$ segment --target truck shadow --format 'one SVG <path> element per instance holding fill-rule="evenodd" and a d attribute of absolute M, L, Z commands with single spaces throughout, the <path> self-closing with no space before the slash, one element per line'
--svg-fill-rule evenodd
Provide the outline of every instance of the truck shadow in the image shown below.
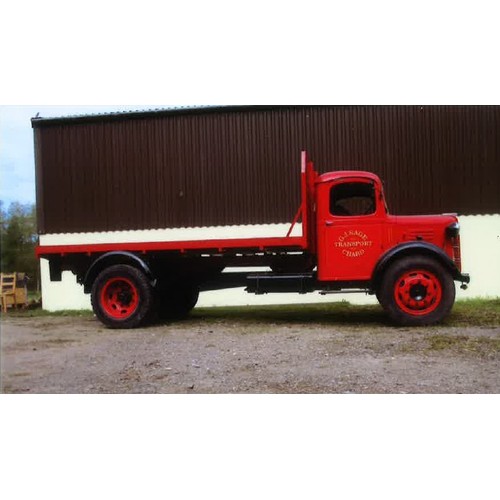
<path fill-rule="evenodd" d="M 283 306 L 243 307 L 231 308 L 195 309 L 189 319 L 193 321 L 199 320 L 206 322 L 213 322 L 228 321 L 236 323 L 253 324 L 266 323 L 279 324 L 338 325 L 361 326 L 391 326 L 390 321 L 380 306 L 355 306 L 348 304 L 327 304 L 329 305 Z"/>

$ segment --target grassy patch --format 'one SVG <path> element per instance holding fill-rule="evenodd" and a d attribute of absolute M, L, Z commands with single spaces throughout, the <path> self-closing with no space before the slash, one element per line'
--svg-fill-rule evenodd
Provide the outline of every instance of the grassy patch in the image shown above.
<path fill-rule="evenodd" d="M 36 309 L 26 310 L 20 309 L 14 310 L 10 309 L 7 314 L 2 314 L 2 318 L 6 318 L 10 317 L 15 318 L 28 318 L 51 317 L 93 317 L 93 311 L 81 310 L 73 310 L 54 312 L 50 312 L 39 308 L 40 309 Z"/>
<path fill-rule="evenodd" d="M 76 342 L 78 341 L 71 339 L 55 338 L 57 339 L 50 339 L 44 340 L 43 339 L 42 344 L 49 346 L 56 345 L 62 345 L 78 343 Z"/>
<path fill-rule="evenodd" d="M 203 308 L 195 309 L 186 323 L 194 321 L 202 321 L 213 324 L 230 321 L 241 324 L 289 324 L 343 325 L 356 327 L 379 326 L 390 326 L 390 322 L 380 306 L 358 306 L 345 302 L 298 305 Z M 457 302 L 450 317 L 443 324 L 436 327 L 496 327 L 500 326 L 500 299 L 488 300 L 466 300 Z M 7 317 L 26 318 L 49 317 L 93 317 L 93 311 L 65 311 L 52 313 L 40 309 L 9 311 Z"/>
<path fill-rule="evenodd" d="M 478 338 L 471 338 L 467 336 L 458 336 L 434 335 L 428 338 L 428 350 L 433 351 L 440 351 L 451 350 L 455 352 L 466 353 L 472 353 L 484 356 L 496 355 L 500 353 L 500 339 L 494 339 L 482 337 Z"/>
<path fill-rule="evenodd" d="M 28 301 L 39 301 L 41 298 L 41 292 L 29 291 L 28 292 Z"/>
<path fill-rule="evenodd" d="M 462 347 L 466 345 L 471 339 L 466 336 L 454 336 L 438 335 L 434 335 L 428 339 L 429 345 L 429 350 L 438 351 L 449 349 L 456 347 Z"/>
<path fill-rule="evenodd" d="M 380 325 L 387 324 L 387 319 L 380 306 L 355 306 L 345 302 L 340 303 L 296 305 L 262 306 L 232 307 L 197 309 L 192 314 L 192 319 L 215 322 L 222 321 L 232 321 L 247 324 L 260 324 L 264 323 L 281 324 L 307 324 L 328 325 L 341 324 L 355 326 Z"/>
<path fill-rule="evenodd" d="M 296 324 L 311 323 L 321 325 L 382 326 L 390 325 L 388 318 L 380 306 L 358 306 L 345 302 L 338 303 L 298 305 L 234 307 L 195 310 L 192 317 L 206 321 L 228 320 L 237 322 L 252 323 L 259 323 Z M 476 300 L 457 301 L 451 315 L 443 324 L 436 327 L 455 327 L 500 326 L 500 299 Z"/>
<path fill-rule="evenodd" d="M 496 299 L 474 299 L 457 301 L 451 315 L 444 324 L 446 326 L 455 326 L 459 327 L 468 326 L 500 326 L 500 298 Z"/>

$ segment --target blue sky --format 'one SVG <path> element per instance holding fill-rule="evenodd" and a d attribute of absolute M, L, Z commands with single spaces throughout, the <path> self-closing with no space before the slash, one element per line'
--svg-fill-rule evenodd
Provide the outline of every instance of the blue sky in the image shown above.
<path fill-rule="evenodd" d="M 45 105 L 39 106 L 33 105 L 19 106 L 13 105 L 9 106 L 2 105 L 0 109 L 0 198 L 6 206 L 15 201 L 25 204 L 35 203 L 35 178 L 33 133 L 30 119 L 39 113 L 43 117 L 68 116 L 66 115 L 101 113 L 116 111 L 159 108 L 168 106 L 134 105 L 94 106 L 49 106 Z"/>

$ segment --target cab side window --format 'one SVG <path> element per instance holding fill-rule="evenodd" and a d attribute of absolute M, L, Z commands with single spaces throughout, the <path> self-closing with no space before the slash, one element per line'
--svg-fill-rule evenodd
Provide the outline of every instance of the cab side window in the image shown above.
<path fill-rule="evenodd" d="M 364 216 L 373 215 L 376 211 L 376 200 L 374 183 L 344 183 L 332 187 L 330 194 L 330 213 L 335 216 L 345 217 Z"/>

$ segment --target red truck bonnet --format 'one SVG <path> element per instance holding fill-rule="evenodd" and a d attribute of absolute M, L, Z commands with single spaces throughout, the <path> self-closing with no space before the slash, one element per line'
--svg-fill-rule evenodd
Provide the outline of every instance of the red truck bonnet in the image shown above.
<path fill-rule="evenodd" d="M 454 261 L 460 272 L 461 270 L 460 231 L 459 220 L 457 214 L 447 214 L 443 215 L 415 216 L 389 216 L 388 221 L 391 245 L 413 241 L 420 241 L 430 243 L 444 250 L 447 255 Z"/>

